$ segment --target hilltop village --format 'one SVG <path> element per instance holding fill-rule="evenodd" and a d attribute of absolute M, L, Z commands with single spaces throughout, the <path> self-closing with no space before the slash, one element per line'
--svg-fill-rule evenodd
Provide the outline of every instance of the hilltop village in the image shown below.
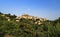
<path fill-rule="evenodd" d="M 27 14 L 24 14 L 18 17 L 16 17 L 17 20 L 16 21 L 20 22 L 18 21 L 22 18 L 32 20 L 34 20 L 35 24 L 42 24 L 43 21 L 47 21 L 46 20 L 45 18 L 41 18 L 33 16 L 31 16 Z"/>
<path fill-rule="evenodd" d="M 35 24 L 40 24 L 38 25 L 42 24 L 43 21 L 47 21 L 46 20 L 45 18 L 41 18 L 34 16 L 32 16 L 27 14 L 23 14 L 20 16 L 15 16 L 14 20 L 15 18 L 15 21 L 20 22 L 20 19 L 24 18 L 25 19 L 32 20 L 33 22 L 33 19 Z M 11 21 L 11 18 L 6 14 L 4 14 L 0 15 L 4 17 L 5 15 L 5 18 L 9 21 Z M 13 18 L 13 17 L 12 16 L 12 18 Z"/>

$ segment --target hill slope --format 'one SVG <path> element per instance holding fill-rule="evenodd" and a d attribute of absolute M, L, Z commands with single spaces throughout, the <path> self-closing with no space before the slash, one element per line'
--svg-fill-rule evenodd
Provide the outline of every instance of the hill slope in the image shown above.
<path fill-rule="evenodd" d="M 16 15 L 11 15 L 11 14 L 3 14 L 3 13 L 0 13 L 0 37 L 60 37 L 60 18 L 57 19 L 53 21 L 50 21 L 50 20 L 44 20 L 44 18 L 42 18 L 43 19 L 43 21 L 41 20 L 42 19 L 34 16 L 30 16 L 30 15 L 23 15 L 18 17 Z M 38 23 L 41 23 L 41 24 L 38 24 Z M 39 20 L 40 22 L 38 22 Z M 36 21 L 37 23 L 35 23 Z M 31 18 L 33 18 L 31 19 Z M 31 17 L 31 18 L 30 17 Z"/>

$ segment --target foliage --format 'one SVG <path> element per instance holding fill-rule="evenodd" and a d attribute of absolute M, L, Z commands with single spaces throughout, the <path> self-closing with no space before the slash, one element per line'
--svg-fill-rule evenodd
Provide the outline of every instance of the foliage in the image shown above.
<path fill-rule="evenodd" d="M 60 18 L 56 19 L 56 20 L 52 21 L 51 20 L 46 20 L 46 21 L 44 21 L 41 25 L 35 24 L 33 21 L 35 20 L 24 19 L 24 18 L 21 19 L 21 18 L 19 22 L 17 22 L 14 20 L 16 18 L 16 15 L 5 14 L 5 16 L 1 16 L 1 15 L 4 15 L 2 13 L 0 13 L 1 14 L 0 16 L 0 37 L 4 37 L 5 36 L 5 34 L 7 34 L 10 35 L 11 37 L 14 36 L 14 37 L 60 37 Z M 13 19 L 11 21 L 9 21 L 5 18 L 7 16 L 7 17 L 10 17 L 10 19 Z M 13 20 L 14 20 L 14 21 Z M 12 36 L 11 36 L 12 35 Z"/>

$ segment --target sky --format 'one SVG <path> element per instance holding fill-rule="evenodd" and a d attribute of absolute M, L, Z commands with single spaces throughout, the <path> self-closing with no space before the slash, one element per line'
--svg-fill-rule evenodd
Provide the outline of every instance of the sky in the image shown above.
<path fill-rule="evenodd" d="M 18 16 L 19 16 L 25 13 L 33 16 L 36 16 L 44 18 L 51 20 L 58 19 L 56 18 L 60 17 L 60 0 L 0 0 L 0 12 L 5 13 L 3 14 L 8 14 L 9 13 L 13 15 L 14 14 Z"/>

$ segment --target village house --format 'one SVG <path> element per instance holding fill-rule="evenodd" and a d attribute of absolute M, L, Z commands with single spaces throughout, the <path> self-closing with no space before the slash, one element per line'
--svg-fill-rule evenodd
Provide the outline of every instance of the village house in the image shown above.
<path fill-rule="evenodd" d="M 5 18 L 9 21 L 10 21 L 10 18 L 8 17 Z"/>

